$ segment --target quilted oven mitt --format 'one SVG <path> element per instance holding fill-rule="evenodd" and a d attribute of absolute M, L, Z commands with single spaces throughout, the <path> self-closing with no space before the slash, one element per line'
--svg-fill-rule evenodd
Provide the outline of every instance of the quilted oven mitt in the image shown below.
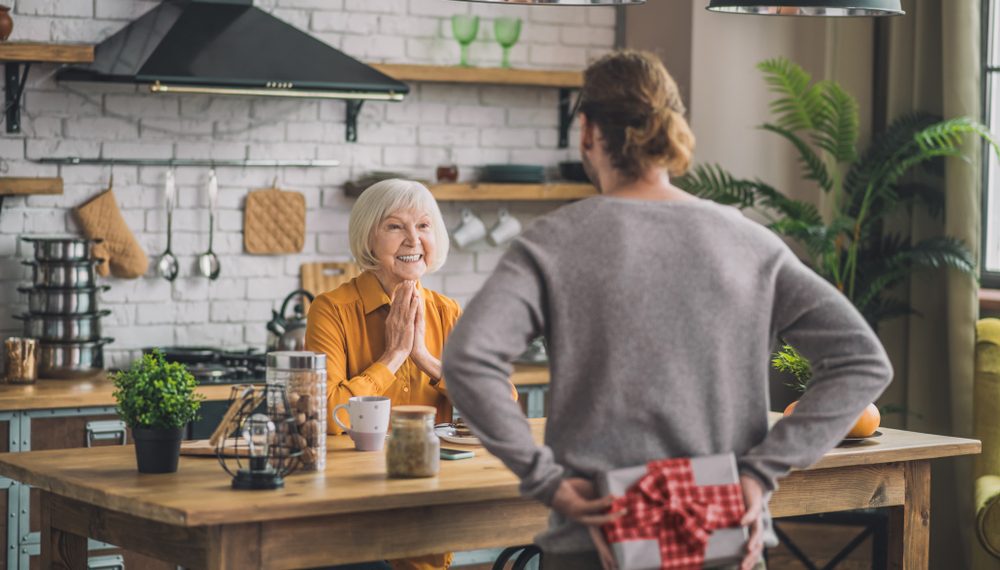
<path fill-rule="evenodd" d="M 148 257 L 135 238 L 122 216 L 111 188 L 110 188 L 75 209 L 75 215 L 86 236 L 93 239 L 99 238 L 104 239 L 103 243 L 94 246 L 94 256 L 106 260 L 97 267 L 98 274 L 104 276 L 111 274 L 116 277 L 133 279 L 144 275 L 149 265 Z"/>

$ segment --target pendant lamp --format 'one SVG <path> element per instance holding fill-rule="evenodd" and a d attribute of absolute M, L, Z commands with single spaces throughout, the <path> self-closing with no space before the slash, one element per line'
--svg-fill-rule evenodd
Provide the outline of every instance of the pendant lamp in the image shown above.
<path fill-rule="evenodd" d="M 521 5 L 570 6 L 620 6 L 646 4 L 646 0 L 463 0 L 470 2 L 476 2 L 492 4 Z"/>
<path fill-rule="evenodd" d="M 899 0 L 711 0 L 707 9 L 711 11 L 725 13 L 765 15 L 842 17 L 849 16 L 892 16 L 905 14 Z"/>

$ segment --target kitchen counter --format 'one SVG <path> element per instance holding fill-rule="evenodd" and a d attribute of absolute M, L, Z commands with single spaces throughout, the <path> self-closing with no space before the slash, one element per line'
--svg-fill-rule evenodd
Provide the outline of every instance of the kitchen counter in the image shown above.
<path fill-rule="evenodd" d="M 115 402 L 112 396 L 115 387 L 106 375 L 96 375 L 88 378 L 70 380 L 40 379 L 36 384 L 26 385 L 0 384 L 0 412 L 26 410 L 113 406 Z M 520 365 L 515 365 L 515 371 L 511 378 L 515 386 L 536 386 L 548 384 L 548 367 L 537 365 Z M 199 385 L 197 392 L 204 395 L 207 400 L 223 401 L 229 398 L 231 385 Z"/>
<path fill-rule="evenodd" d="M 50 409 L 110 406 L 116 404 L 113 397 L 114 385 L 106 375 L 96 375 L 92 377 L 68 380 L 40 379 L 35 384 L 23 385 L 0 384 L 0 412 L 23 410 Z M 230 385 L 207 385 L 198 387 L 197 392 L 204 395 L 207 400 L 228 400 L 230 392 Z"/>

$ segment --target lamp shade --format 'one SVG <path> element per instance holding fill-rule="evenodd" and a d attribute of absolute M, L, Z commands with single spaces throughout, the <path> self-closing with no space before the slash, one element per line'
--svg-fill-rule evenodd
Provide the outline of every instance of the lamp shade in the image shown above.
<path fill-rule="evenodd" d="M 714 12 L 763 15 L 796 16 L 824 16 L 833 17 L 856 16 L 891 16 L 904 14 L 899 0 L 711 0 L 707 9 Z"/>
<path fill-rule="evenodd" d="M 566 6 L 619 6 L 645 4 L 647 0 L 463 0 L 469 2 L 476 2 L 492 4 L 523 5 Z"/>

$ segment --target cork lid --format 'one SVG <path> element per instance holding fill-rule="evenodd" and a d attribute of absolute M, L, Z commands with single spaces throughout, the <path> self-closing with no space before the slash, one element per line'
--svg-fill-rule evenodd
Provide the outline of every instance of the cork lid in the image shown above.
<path fill-rule="evenodd" d="M 432 415 L 436 414 L 436 408 L 424 405 L 400 405 L 392 408 L 392 412 L 394 415 L 398 415 L 406 417 L 422 417 L 428 415 Z"/>

